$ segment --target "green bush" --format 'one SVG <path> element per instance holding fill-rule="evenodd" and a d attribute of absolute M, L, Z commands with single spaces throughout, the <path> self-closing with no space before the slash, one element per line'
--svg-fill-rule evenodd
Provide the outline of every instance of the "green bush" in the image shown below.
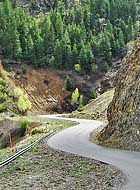
<path fill-rule="evenodd" d="M 83 95 L 80 95 L 79 102 L 79 106 L 82 107 L 83 107 Z"/>
<path fill-rule="evenodd" d="M 7 108 L 6 104 L 4 103 L 0 103 L 0 112 L 2 112 L 6 110 Z"/>
<path fill-rule="evenodd" d="M 80 72 L 81 71 L 81 67 L 80 64 L 75 64 L 74 67 L 75 71 Z"/>
<path fill-rule="evenodd" d="M 71 99 L 72 103 L 73 104 L 78 104 L 78 100 L 80 95 L 79 93 L 79 89 L 77 88 L 73 91 L 72 96 L 72 101 Z"/>
<path fill-rule="evenodd" d="M 17 104 L 19 111 L 24 113 L 25 112 L 30 109 L 31 109 L 32 105 L 28 98 L 28 97 L 25 93 L 25 95 L 20 96 L 18 100 Z"/>
<path fill-rule="evenodd" d="M 7 76 L 7 73 L 3 71 L 2 73 L 1 71 L 0 84 L 0 112 L 7 111 L 9 110 L 15 112 L 19 112 L 23 113 L 30 109 L 32 105 L 28 98 L 27 94 L 19 87 L 15 87 L 15 86 L 10 80 Z"/>
<path fill-rule="evenodd" d="M 6 84 L 6 80 L 4 78 L 0 78 L 0 85 L 5 86 Z"/>
<path fill-rule="evenodd" d="M 90 97 L 91 99 L 95 99 L 97 97 L 95 88 L 93 86 L 90 91 Z"/>
<path fill-rule="evenodd" d="M 39 134 L 43 133 L 47 133 L 48 132 L 48 128 L 45 126 L 42 126 L 34 128 L 31 130 L 31 135 Z"/>
<path fill-rule="evenodd" d="M 78 112 L 79 111 L 83 111 L 84 107 L 83 99 L 83 95 L 80 95 L 79 100 Z"/>
<path fill-rule="evenodd" d="M 24 95 L 24 93 L 21 88 L 17 87 L 15 88 L 13 94 L 14 92 L 13 96 L 16 98 L 20 98 L 19 97 Z"/>
<path fill-rule="evenodd" d="M 26 131 L 29 125 L 29 121 L 28 120 L 23 118 L 22 120 L 21 118 L 20 125 L 24 132 Z"/>

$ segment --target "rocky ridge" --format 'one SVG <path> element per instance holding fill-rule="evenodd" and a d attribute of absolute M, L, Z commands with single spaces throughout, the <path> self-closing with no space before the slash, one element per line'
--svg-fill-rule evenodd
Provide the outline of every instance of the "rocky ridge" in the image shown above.
<path fill-rule="evenodd" d="M 100 143 L 104 143 L 104 144 L 113 146 L 113 147 L 126 149 L 138 151 L 140 150 L 140 39 L 138 39 L 136 44 L 133 50 L 123 61 L 122 67 L 118 72 L 118 78 L 116 82 L 116 88 L 114 97 L 108 109 L 108 113 L 107 114 L 109 123 L 107 127 L 102 130 L 101 131 L 98 135 L 98 139 Z"/>

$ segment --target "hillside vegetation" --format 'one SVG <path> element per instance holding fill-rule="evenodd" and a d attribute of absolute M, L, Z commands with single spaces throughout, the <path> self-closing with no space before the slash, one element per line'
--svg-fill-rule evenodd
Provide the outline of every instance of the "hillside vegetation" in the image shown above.
<path fill-rule="evenodd" d="M 18 113 L 22 114 L 31 109 L 32 105 L 26 93 L 19 87 L 15 86 L 15 85 L 10 79 L 8 76 L 8 74 L 1 66 L 0 71 L 0 112 L 11 112 Z"/>
<path fill-rule="evenodd" d="M 69 117 L 74 117 L 84 119 L 92 119 L 105 120 L 103 121 L 107 120 L 107 111 L 108 107 L 112 100 L 114 95 L 114 89 L 110 89 L 112 90 L 109 90 L 96 98 L 95 100 L 91 100 L 90 103 L 85 106 L 82 111 L 76 111 L 69 115 Z"/>
<path fill-rule="evenodd" d="M 61 68 L 74 68 L 78 71 L 90 71 L 97 72 L 100 67 L 107 73 L 109 65 L 113 56 L 120 56 L 123 54 L 126 43 L 136 38 L 139 28 L 137 0 L 118 0 L 112 1 L 108 0 L 96 1 L 97 0 L 76 1 L 72 7 L 71 4 L 71 0 L 61 1 L 63 0 L 57 0 L 53 1 L 50 11 L 46 14 L 36 17 L 31 14 L 25 9 L 13 6 L 9 0 L 6 0 L 0 3 L 0 24 L 1 28 L 0 33 L 0 40 L 1 42 L 0 47 L 2 55 L 3 55 L 9 59 L 14 59 L 28 61 L 37 66 L 41 66 L 52 65 Z"/>

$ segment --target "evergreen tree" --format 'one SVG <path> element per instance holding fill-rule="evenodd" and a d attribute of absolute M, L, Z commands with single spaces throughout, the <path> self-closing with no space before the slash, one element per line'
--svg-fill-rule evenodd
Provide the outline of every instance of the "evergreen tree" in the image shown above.
<path fill-rule="evenodd" d="M 120 30 L 118 36 L 118 41 L 121 48 L 123 48 L 125 46 L 124 37 L 122 30 Z"/>
<path fill-rule="evenodd" d="M 136 38 L 139 32 L 139 5 L 137 0 L 89 0 L 73 1 L 73 6 L 70 0 L 61 1 L 57 0 L 54 1 L 50 11 L 46 16 L 42 15 L 38 18 L 34 16 L 24 9 L 13 6 L 10 0 L 1 1 L 0 8 L 0 47 L 4 57 L 15 59 L 29 60 L 31 64 L 35 64 L 37 66 L 54 65 L 66 68 L 75 68 L 75 64 L 84 71 L 88 72 L 92 70 L 94 65 L 98 66 L 96 61 L 99 57 L 110 63 L 113 56 L 121 56 L 121 53 L 128 42 Z"/>
<path fill-rule="evenodd" d="M 72 86 L 69 76 L 67 76 L 66 79 L 66 90 L 69 91 L 71 90 L 71 86 Z"/>
<path fill-rule="evenodd" d="M 55 62 L 56 66 L 59 66 L 60 68 L 62 61 L 62 48 L 61 43 L 58 39 L 56 42 L 55 49 Z"/>
<path fill-rule="evenodd" d="M 130 41 L 132 40 L 134 36 L 133 31 L 133 22 L 131 17 L 129 17 L 128 20 L 127 34 L 127 40 Z"/>

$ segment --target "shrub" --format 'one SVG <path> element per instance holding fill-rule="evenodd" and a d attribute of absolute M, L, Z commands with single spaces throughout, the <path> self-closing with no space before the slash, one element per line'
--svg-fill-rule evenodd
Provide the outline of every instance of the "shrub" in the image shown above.
<path fill-rule="evenodd" d="M 4 78 L 0 78 L 0 85 L 5 86 L 6 84 L 6 80 Z"/>
<path fill-rule="evenodd" d="M 6 103 L 0 103 L 0 112 L 6 111 L 7 107 L 5 104 Z"/>
<path fill-rule="evenodd" d="M 79 106 L 82 107 L 83 107 L 83 95 L 80 95 L 79 102 Z"/>
<path fill-rule="evenodd" d="M 79 93 L 79 89 L 77 88 L 73 91 L 72 96 L 72 104 L 78 104 L 78 100 L 80 95 Z"/>
<path fill-rule="evenodd" d="M 17 98 L 24 95 L 24 93 L 21 88 L 17 87 L 14 89 L 14 97 Z"/>
<path fill-rule="evenodd" d="M 78 112 L 79 111 L 83 111 L 84 106 L 83 103 L 83 95 L 80 95 L 79 100 Z"/>
<path fill-rule="evenodd" d="M 31 135 L 33 135 L 43 133 L 47 133 L 48 132 L 48 128 L 45 126 L 39 126 L 41 127 L 37 127 L 31 130 Z"/>
<path fill-rule="evenodd" d="M 16 112 L 25 112 L 29 109 L 31 108 L 31 103 L 28 98 L 28 97 L 24 91 L 20 88 L 19 87 L 15 87 L 15 85 L 11 82 L 7 76 L 7 73 L 3 71 L 3 72 L 0 73 L 1 74 L 0 79 L 0 112 L 4 111 L 8 111 L 8 110 Z"/>
<path fill-rule="evenodd" d="M 23 75 L 27 74 L 27 68 L 23 66 L 21 69 L 22 69 L 22 74 L 25 74 Z"/>
<path fill-rule="evenodd" d="M 81 67 L 80 64 L 75 64 L 74 67 L 75 71 L 80 72 L 81 71 Z"/>
<path fill-rule="evenodd" d="M 91 99 L 95 99 L 97 95 L 96 96 L 96 91 L 94 87 L 92 87 L 90 91 L 90 97 Z"/>
<path fill-rule="evenodd" d="M 26 132 L 27 129 L 29 125 L 29 121 L 27 119 L 23 118 L 22 120 L 21 118 L 20 125 L 24 132 Z"/>
<path fill-rule="evenodd" d="M 27 95 L 22 95 L 24 96 L 20 96 L 17 103 L 17 106 L 20 112 L 25 112 L 30 109 L 31 109 L 32 105 L 30 101 L 29 100 Z"/>

